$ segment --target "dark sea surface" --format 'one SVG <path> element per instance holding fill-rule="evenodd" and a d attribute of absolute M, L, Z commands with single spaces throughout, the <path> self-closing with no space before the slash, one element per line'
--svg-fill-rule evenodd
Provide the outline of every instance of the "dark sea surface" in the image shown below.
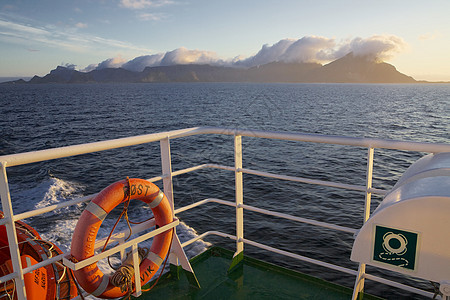
<path fill-rule="evenodd" d="M 173 84 L 0 85 L 0 155 L 10 154 L 198 126 L 212 126 L 246 129 L 284 131 L 446 143 L 450 142 L 450 85 L 272 84 L 207 84 L 201 83 Z M 97 192 L 116 181 L 129 177 L 150 178 L 161 174 L 159 142 L 74 157 L 7 168 L 14 213 L 35 209 Z M 243 167 L 281 174 L 365 185 L 367 148 L 300 143 L 243 137 Z M 244 203 L 285 213 L 360 229 L 363 219 L 364 193 L 244 175 Z M 287 221 L 245 211 L 245 238 L 299 254 L 356 269 L 357 264 L 349 260 L 353 239 L 352 235 Z M 171 140 L 172 168 L 176 170 L 204 163 L 213 163 L 234 166 L 233 136 L 204 135 Z M 234 173 L 222 170 L 204 170 L 174 177 L 175 207 L 181 207 L 206 198 L 218 198 L 234 202 Z M 178 215 L 183 223 L 178 230 L 182 241 L 209 230 L 218 230 L 235 235 L 235 214 L 232 208 L 209 204 Z M 69 250 L 73 229 L 85 205 L 79 205 L 27 220 L 44 237 L 56 243 L 65 251 Z M 405 151 L 375 150 L 374 188 L 390 189 L 409 165 L 425 154 Z M 353 288 L 354 277 L 246 246 L 246 254 L 342 284 Z M 417 297 L 367 280 L 366 291 L 391 299 L 422 299 Z M 213 236 L 188 248 L 188 256 L 195 255 L 211 243 L 232 249 L 235 242 Z M 397 279 L 408 284 L 428 289 L 432 286 L 427 282 L 407 279 L 397 274 L 368 267 L 369 272 Z M 129 217 L 135 220 L 147 219 L 150 210 L 139 203 L 133 203 Z M 115 219 L 105 220 L 100 234 L 107 235 Z M 381 197 L 372 197 L 372 211 L 382 201 Z M 115 210 L 112 215 L 121 213 Z"/>

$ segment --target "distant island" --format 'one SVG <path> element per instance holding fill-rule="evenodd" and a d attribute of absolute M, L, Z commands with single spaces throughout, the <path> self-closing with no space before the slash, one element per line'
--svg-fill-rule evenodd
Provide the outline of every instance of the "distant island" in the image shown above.
<path fill-rule="evenodd" d="M 415 79 L 399 72 L 393 65 L 383 62 L 376 62 L 365 57 L 354 55 L 350 53 L 343 57 L 325 65 L 314 63 L 297 63 L 275 62 L 250 68 L 245 68 L 192 64 L 150 67 L 146 67 L 142 72 L 135 72 L 120 68 L 107 68 L 86 72 L 82 72 L 69 68 L 59 66 L 43 77 L 35 76 L 28 81 L 22 79 L 8 82 L 16 84 L 68 83 L 153 83 L 176 82 L 242 82 L 283 83 L 419 83 Z"/>

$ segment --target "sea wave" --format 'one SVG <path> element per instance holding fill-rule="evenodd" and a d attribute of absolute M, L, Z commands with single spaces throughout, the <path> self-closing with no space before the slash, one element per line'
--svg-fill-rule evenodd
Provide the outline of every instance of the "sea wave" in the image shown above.
<path fill-rule="evenodd" d="M 78 197 L 82 197 L 83 186 L 80 184 L 68 181 L 53 177 L 48 180 L 37 187 L 39 196 L 39 191 L 44 193 L 41 200 L 37 203 L 36 203 L 34 208 L 37 209 L 42 208 Z"/>

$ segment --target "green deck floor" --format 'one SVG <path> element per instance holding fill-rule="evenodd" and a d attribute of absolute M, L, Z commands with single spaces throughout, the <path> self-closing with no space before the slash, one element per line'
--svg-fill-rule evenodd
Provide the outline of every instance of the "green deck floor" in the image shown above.
<path fill-rule="evenodd" d="M 176 273 L 166 273 L 152 290 L 142 295 L 139 299 L 260 299 L 351 299 L 352 290 L 335 284 L 290 270 L 247 257 L 244 258 L 242 267 L 236 268 L 231 274 L 227 274 L 233 253 L 225 249 L 214 247 L 191 260 L 191 264 L 202 288 L 195 288 L 190 285 L 184 272 L 180 272 L 179 281 L 176 277 Z M 368 295 L 364 295 L 362 299 L 381 299 Z"/>

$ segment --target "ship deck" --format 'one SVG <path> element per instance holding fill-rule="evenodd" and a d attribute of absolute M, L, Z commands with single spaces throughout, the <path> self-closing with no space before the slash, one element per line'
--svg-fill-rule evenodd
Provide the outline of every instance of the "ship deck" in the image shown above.
<path fill-rule="evenodd" d="M 324 280 L 245 256 L 240 266 L 228 274 L 228 269 L 231 263 L 233 252 L 214 246 L 191 260 L 191 264 L 193 268 L 201 287 L 200 289 L 192 286 L 184 272 L 169 272 L 163 275 L 153 289 L 142 294 L 140 299 L 344 299 L 352 299 L 352 289 L 328 282 Z M 359 299 L 382 299 L 368 294 L 361 294 Z M 153 285 L 152 282 L 142 288 L 147 289 Z"/>

